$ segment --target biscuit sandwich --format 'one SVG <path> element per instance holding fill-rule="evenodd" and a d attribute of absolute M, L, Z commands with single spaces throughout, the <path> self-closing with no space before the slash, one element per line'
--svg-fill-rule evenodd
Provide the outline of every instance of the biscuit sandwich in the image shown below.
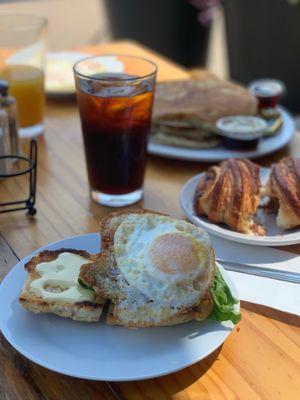
<path fill-rule="evenodd" d="M 79 283 L 87 288 L 93 289 L 97 295 L 111 301 L 106 322 L 112 325 L 120 325 L 132 328 L 172 325 L 186 322 L 194 319 L 201 320 L 208 318 L 219 320 L 231 320 L 235 323 L 239 321 L 240 316 L 236 309 L 236 301 L 231 294 L 229 289 L 216 265 L 213 251 L 211 247 L 208 234 L 201 229 L 187 222 L 145 210 L 114 212 L 103 219 L 100 224 L 101 242 L 101 254 L 96 261 L 82 266 L 79 275 Z"/>
<path fill-rule="evenodd" d="M 209 148 L 217 146 L 221 143 L 221 139 L 216 130 L 215 123 L 219 118 L 234 115 L 255 115 L 257 112 L 257 99 L 247 89 L 235 83 L 229 82 L 215 77 L 206 77 L 199 79 L 169 81 L 158 83 L 156 89 L 153 113 L 152 135 L 151 140 L 158 143 L 175 146 L 179 146 L 193 148 Z"/>

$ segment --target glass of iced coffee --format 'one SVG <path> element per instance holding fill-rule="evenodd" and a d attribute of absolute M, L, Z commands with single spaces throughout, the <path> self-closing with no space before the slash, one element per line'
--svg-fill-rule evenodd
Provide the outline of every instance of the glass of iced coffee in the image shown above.
<path fill-rule="evenodd" d="M 82 60 L 75 64 L 74 69 L 78 103 L 81 121 L 88 174 L 92 199 L 100 204 L 114 207 L 125 206 L 139 201 L 143 195 L 143 184 L 146 162 L 147 137 L 150 130 L 152 107 L 157 68 L 155 64 L 148 60 L 136 57 L 119 55 L 103 55 Z"/>

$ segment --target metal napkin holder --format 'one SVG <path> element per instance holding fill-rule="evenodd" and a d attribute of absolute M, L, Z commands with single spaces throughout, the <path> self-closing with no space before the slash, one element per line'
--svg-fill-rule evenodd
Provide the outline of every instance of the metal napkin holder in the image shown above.
<path fill-rule="evenodd" d="M 28 167 L 18 172 L 4 173 L 0 173 L 0 178 L 8 179 L 11 178 L 27 174 L 29 174 L 29 196 L 23 200 L 19 200 L 8 202 L 0 202 L 0 213 L 10 212 L 22 210 L 28 210 L 28 214 L 34 216 L 38 210 L 34 207 L 36 195 L 36 189 L 37 167 L 37 144 L 36 140 L 31 140 L 30 147 L 29 158 L 17 155 L 12 155 L 0 156 L 0 160 L 8 159 L 12 161 L 19 160 L 25 161 L 27 163 Z M 6 209 L 1 209 L 4 207 Z"/>

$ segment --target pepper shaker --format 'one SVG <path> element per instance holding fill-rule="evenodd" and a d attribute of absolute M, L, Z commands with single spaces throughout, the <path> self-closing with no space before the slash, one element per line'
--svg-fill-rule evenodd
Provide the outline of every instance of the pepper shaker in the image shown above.
<path fill-rule="evenodd" d="M 18 127 L 17 104 L 17 102 L 15 98 L 9 95 L 9 85 L 7 81 L 0 79 L 0 100 L 1 108 L 6 111 L 8 118 L 9 132 L 11 152 L 10 155 L 19 155 L 19 146 Z"/>
<path fill-rule="evenodd" d="M 5 110 L 0 108 L 0 157 L 3 156 L 11 155 L 11 145 L 9 131 L 9 127 L 8 116 Z M 2 174 L 6 174 L 10 172 L 11 170 L 11 162 L 9 158 L 0 158 L 0 173 Z M 0 98 L 0 106 L 1 104 L 1 96 Z"/>

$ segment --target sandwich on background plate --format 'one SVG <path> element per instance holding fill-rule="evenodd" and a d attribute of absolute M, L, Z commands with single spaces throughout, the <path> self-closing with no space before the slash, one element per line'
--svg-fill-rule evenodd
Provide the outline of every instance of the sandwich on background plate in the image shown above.
<path fill-rule="evenodd" d="M 208 234 L 200 228 L 187 222 L 146 210 L 133 210 L 113 213 L 103 219 L 100 224 L 101 244 L 101 254 L 96 261 L 82 266 L 79 276 L 79 282 L 86 288 L 94 290 L 97 295 L 111 301 L 106 323 L 113 325 L 120 325 L 132 328 L 172 325 L 186 322 L 194 319 L 200 321 L 208 318 L 220 321 L 230 320 L 236 324 L 240 319 L 240 314 L 236 308 L 237 300 L 233 297 L 216 264 L 214 253 L 211 247 Z"/>
<path fill-rule="evenodd" d="M 220 118 L 225 116 L 240 115 L 257 115 L 257 98 L 245 88 L 237 84 L 212 77 L 207 77 L 200 79 L 169 81 L 158 83 L 156 87 L 153 115 L 152 133 L 151 140 L 158 143 L 174 146 L 193 148 L 209 148 L 214 147 L 221 143 L 221 138 L 216 132 L 215 122 Z"/>

